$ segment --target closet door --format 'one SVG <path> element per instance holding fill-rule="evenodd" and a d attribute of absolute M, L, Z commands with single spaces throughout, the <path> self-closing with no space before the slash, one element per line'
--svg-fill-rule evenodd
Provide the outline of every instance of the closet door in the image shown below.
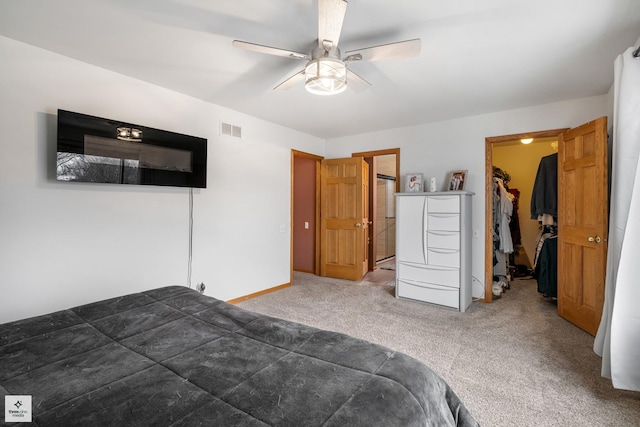
<path fill-rule="evenodd" d="M 559 139 L 558 164 L 558 309 L 559 315 L 592 335 L 596 334 L 602 314 L 605 286 L 608 221 L 607 126 L 606 116 L 561 134 Z"/>

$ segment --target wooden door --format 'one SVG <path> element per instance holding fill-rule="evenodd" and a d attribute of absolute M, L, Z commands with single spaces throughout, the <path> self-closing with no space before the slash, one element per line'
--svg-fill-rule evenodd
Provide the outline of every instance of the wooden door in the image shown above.
<path fill-rule="evenodd" d="M 320 186 L 321 164 L 322 157 L 292 149 L 292 235 L 291 242 L 292 252 L 291 259 L 292 271 L 301 271 L 319 275 L 319 229 L 320 207 Z"/>
<path fill-rule="evenodd" d="M 362 280 L 368 269 L 368 240 L 367 236 L 368 222 L 368 165 L 361 156 L 341 159 L 322 160 L 321 190 L 321 223 L 320 230 L 321 252 L 321 275 L 358 281 Z"/>
<path fill-rule="evenodd" d="M 606 266 L 608 217 L 607 117 L 602 117 L 561 134 L 559 138 L 558 163 L 558 309 L 559 315 L 592 335 L 596 334 L 603 310 Z"/>

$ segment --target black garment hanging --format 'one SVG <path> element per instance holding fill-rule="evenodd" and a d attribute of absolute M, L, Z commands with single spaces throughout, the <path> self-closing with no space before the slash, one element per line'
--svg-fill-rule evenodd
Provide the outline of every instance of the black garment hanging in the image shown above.
<path fill-rule="evenodd" d="M 546 297 L 557 298 L 557 236 L 551 236 L 544 241 L 535 270 L 535 274 L 538 284 L 537 291 Z"/>
<path fill-rule="evenodd" d="M 552 225 L 550 226 L 542 226 L 540 234 L 537 241 L 536 250 L 534 258 L 534 272 L 533 276 L 536 280 L 538 284 L 537 289 L 543 296 L 557 298 L 557 226 Z"/>
<path fill-rule="evenodd" d="M 537 173 L 532 192 L 531 203 L 531 219 L 538 219 L 541 215 L 546 214 L 557 217 L 557 180 L 558 154 L 555 153 L 550 155 L 543 157 L 540 162 Z"/>
<path fill-rule="evenodd" d="M 514 196 L 513 203 L 513 212 L 510 224 L 511 236 L 512 236 L 513 246 L 515 247 L 522 244 L 521 232 L 519 220 L 519 205 L 520 191 L 517 189 L 513 189 L 511 188 L 507 191 Z"/>

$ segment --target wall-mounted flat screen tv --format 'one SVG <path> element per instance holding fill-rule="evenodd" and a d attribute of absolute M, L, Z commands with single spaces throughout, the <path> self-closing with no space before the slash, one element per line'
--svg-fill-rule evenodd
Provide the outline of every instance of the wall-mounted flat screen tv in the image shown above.
<path fill-rule="evenodd" d="M 206 188 L 207 146 L 207 139 L 98 117 L 58 109 L 57 152 L 56 177 L 60 181 L 73 181 L 103 183 L 151 185 Z"/>

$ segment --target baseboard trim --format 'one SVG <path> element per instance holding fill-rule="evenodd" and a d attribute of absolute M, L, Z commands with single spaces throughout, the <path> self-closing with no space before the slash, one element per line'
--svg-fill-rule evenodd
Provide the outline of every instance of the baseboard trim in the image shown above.
<path fill-rule="evenodd" d="M 291 286 L 291 283 L 287 283 L 281 285 L 270 288 L 254 293 L 226 301 L 227 303 L 232 304 L 236 304 L 256 297 L 277 291 Z"/>

